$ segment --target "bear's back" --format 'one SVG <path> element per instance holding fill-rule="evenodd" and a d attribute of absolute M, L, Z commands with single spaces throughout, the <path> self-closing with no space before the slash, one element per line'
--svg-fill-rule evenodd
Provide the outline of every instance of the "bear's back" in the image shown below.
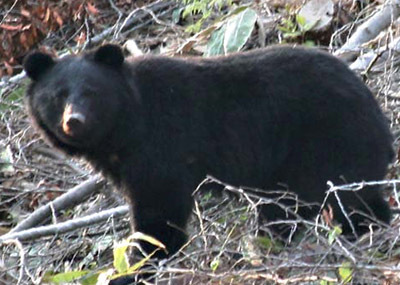
<path fill-rule="evenodd" d="M 206 58 L 170 58 L 153 56 L 133 59 L 129 64 L 140 94 L 143 106 L 148 111 L 149 128 L 156 137 L 155 143 L 167 137 L 176 138 L 163 142 L 163 152 L 197 157 L 202 174 L 207 173 L 226 180 L 253 186 L 266 187 L 260 183 L 269 179 L 265 173 L 276 177 L 283 181 L 288 177 L 280 167 L 286 164 L 289 156 L 305 162 L 304 166 L 322 163 L 325 158 L 332 166 L 327 173 L 319 173 L 325 184 L 329 176 L 339 176 L 340 169 L 346 168 L 346 161 L 360 166 L 362 174 L 348 174 L 349 180 L 354 181 L 372 178 L 364 163 L 372 168 L 375 163 L 379 169 L 374 177 L 381 177 L 393 156 L 391 135 L 386 120 L 372 94 L 357 76 L 343 63 L 329 54 L 313 49 L 286 47 L 274 47 L 224 57 Z M 292 155 L 304 151 L 309 152 L 326 152 L 333 156 L 320 157 Z M 231 161 L 228 166 L 224 161 Z"/>

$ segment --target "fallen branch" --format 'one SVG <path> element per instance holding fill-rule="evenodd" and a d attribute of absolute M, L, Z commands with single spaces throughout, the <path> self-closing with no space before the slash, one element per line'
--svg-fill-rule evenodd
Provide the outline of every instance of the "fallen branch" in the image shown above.
<path fill-rule="evenodd" d="M 398 37 L 394 39 L 393 38 L 392 42 L 376 50 L 373 50 L 358 57 L 356 61 L 355 61 L 349 66 L 353 70 L 364 70 L 369 70 L 371 67 L 376 61 L 378 58 L 380 63 L 381 62 L 388 59 L 392 53 L 393 52 L 400 52 L 400 37 Z"/>
<path fill-rule="evenodd" d="M 347 41 L 340 49 L 335 52 L 335 55 L 343 54 L 344 53 L 358 51 L 361 49 L 361 45 L 371 40 L 376 37 L 379 33 L 390 25 L 400 14 L 400 0 L 390 0 L 383 5 L 382 9 L 360 26 L 358 27 L 356 31 Z"/>
<path fill-rule="evenodd" d="M 70 208 L 78 204 L 81 204 L 86 198 L 105 184 L 104 180 L 100 179 L 98 175 L 94 177 L 71 189 L 67 192 L 53 201 L 39 208 L 32 213 L 25 219 L 16 226 L 9 234 L 18 232 L 27 229 L 31 228 L 41 223 L 47 219 L 52 216 L 53 211 L 59 211 L 68 208 Z"/>
<path fill-rule="evenodd" d="M 101 222 L 110 218 L 111 217 L 117 217 L 125 215 L 129 212 L 129 206 L 120 206 L 115 208 L 103 211 L 83 217 L 68 221 L 52 225 L 42 226 L 35 228 L 30 229 L 17 232 L 11 232 L 0 237 L 0 244 L 8 240 L 15 239 L 22 241 L 33 240 L 45 236 L 53 236 L 57 234 L 61 234 L 81 228 L 94 225 L 93 224 Z"/>

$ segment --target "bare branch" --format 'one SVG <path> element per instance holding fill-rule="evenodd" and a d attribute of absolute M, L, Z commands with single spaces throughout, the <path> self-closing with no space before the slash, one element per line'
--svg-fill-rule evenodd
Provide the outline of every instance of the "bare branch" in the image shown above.
<path fill-rule="evenodd" d="M 120 206 L 115 208 L 106 210 L 101 212 L 90 215 L 72 220 L 52 225 L 43 226 L 22 231 L 9 233 L 0 237 L 0 243 L 4 242 L 11 239 L 17 239 L 21 241 L 33 240 L 40 237 L 53 235 L 60 234 L 75 230 L 79 228 L 90 226 L 108 219 L 111 217 L 117 217 L 125 215 L 129 212 L 129 206 Z"/>
<path fill-rule="evenodd" d="M 52 216 L 52 207 L 56 211 L 58 211 L 75 206 L 75 205 L 80 204 L 84 201 L 86 197 L 98 190 L 99 188 L 105 184 L 105 181 L 100 179 L 100 176 L 97 175 L 70 190 L 50 203 L 39 208 L 31 214 L 24 220 L 17 225 L 10 233 L 15 233 L 27 229 L 31 228 L 41 223 L 47 219 Z"/>
<path fill-rule="evenodd" d="M 390 25 L 400 14 L 400 0 L 390 0 L 384 4 L 381 10 L 374 15 L 368 20 L 359 27 L 356 31 L 340 49 L 335 52 L 336 55 L 348 52 L 360 50 L 362 44 L 371 40 L 376 37 L 379 33 Z"/>

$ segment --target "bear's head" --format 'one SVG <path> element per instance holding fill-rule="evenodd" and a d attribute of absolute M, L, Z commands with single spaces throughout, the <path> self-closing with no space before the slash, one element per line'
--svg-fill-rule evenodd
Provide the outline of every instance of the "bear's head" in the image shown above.
<path fill-rule="evenodd" d="M 105 45 L 92 52 L 79 56 L 70 56 L 60 59 L 53 59 L 50 55 L 40 52 L 33 52 L 26 57 L 23 65 L 27 75 L 31 78 L 32 82 L 27 92 L 27 104 L 30 115 L 38 129 L 42 131 L 46 139 L 55 146 L 70 154 L 84 153 L 93 148 L 98 149 L 101 144 L 106 146 L 112 138 L 113 132 L 120 122 L 122 109 L 125 104 L 124 100 L 131 92 L 124 79 L 124 57 L 120 47 L 113 45 Z"/>

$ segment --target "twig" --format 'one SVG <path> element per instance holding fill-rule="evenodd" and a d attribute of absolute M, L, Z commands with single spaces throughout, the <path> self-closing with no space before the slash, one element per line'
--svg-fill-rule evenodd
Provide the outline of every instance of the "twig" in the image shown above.
<path fill-rule="evenodd" d="M 12 5 L 9 10 L 7 10 L 3 17 L 4 18 L 0 21 L 0 25 L 3 23 L 10 13 L 14 8 L 16 5 L 18 1 L 19 0 L 15 0 L 13 4 Z"/>
<path fill-rule="evenodd" d="M 328 181 L 328 186 L 329 184 L 331 188 L 328 191 L 328 193 L 333 192 L 343 215 L 344 215 L 355 237 L 358 237 L 354 226 L 350 218 L 347 213 L 346 209 L 345 209 L 343 204 L 336 190 L 333 190 L 334 186 L 332 182 Z"/>
<path fill-rule="evenodd" d="M 20 262 L 19 275 L 18 279 L 17 284 L 21 284 L 24 272 L 25 262 L 25 256 L 23 247 L 20 241 L 15 239 L 11 239 L 7 241 L 6 240 L 5 244 L 13 244 L 18 248 L 20 255 Z"/>
<path fill-rule="evenodd" d="M 10 239 L 5 242 L 6 245 L 10 244 L 14 244 L 18 249 L 20 258 L 20 263 L 19 267 L 20 267 L 19 271 L 19 275 L 18 279 L 17 284 L 22 284 L 22 279 L 25 271 L 34 284 L 39 284 L 30 273 L 26 265 L 25 258 L 25 252 L 21 242 L 19 240 L 15 239 Z"/>
<path fill-rule="evenodd" d="M 118 19 L 117 22 L 119 21 L 123 14 L 123 13 L 115 4 L 112 0 L 109 0 L 109 3 L 112 9 L 116 11 L 118 15 Z"/>
<path fill-rule="evenodd" d="M 139 8 L 131 12 L 126 18 L 120 28 L 116 34 L 116 37 L 120 33 L 130 28 L 135 24 L 139 22 L 149 15 Z M 161 1 L 161 0 L 150 4 L 146 7 L 154 12 L 158 12 L 172 5 L 176 5 L 176 2 L 172 1 Z M 105 38 L 110 35 L 115 31 L 115 27 L 112 27 L 105 30 L 91 39 L 91 44 L 94 45 L 99 43 Z"/>
<path fill-rule="evenodd" d="M 198 234 L 202 236 L 204 244 L 204 245 L 205 250 L 208 246 L 207 238 L 206 238 L 205 234 L 205 230 L 202 217 L 201 216 L 200 209 L 197 201 L 195 201 L 195 213 L 198 218 L 201 231 L 201 232 Z"/>
<path fill-rule="evenodd" d="M 322 210 L 324 209 L 327 204 L 327 201 L 331 193 L 335 193 L 334 194 L 338 202 L 342 212 L 346 219 L 349 223 L 353 233 L 356 236 L 354 227 L 349 218 L 337 194 L 337 191 L 357 191 L 362 190 L 365 186 L 382 185 L 392 184 L 393 185 L 400 183 L 400 180 L 384 180 L 380 181 L 375 181 L 355 183 L 340 185 L 336 186 L 330 181 L 327 183 L 329 187 L 323 200 L 318 214 L 315 218 L 315 224 L 317 225 L 319 220 L 321 217 Z M 318 235 L 317 231 L 315 235 Z"/>
<path fill-rule="evenodd" d="M 146 26 L 152 22 L 153 22 L 153 19 L 151 18 L 147 19 L 149 20 L 145 20 L 141 23 L 136 25 L 129 29 L 127 29 L 123 32 L 121 34 L 122 37 L 126 37 L 128 34 L 145 26 Z M 175 7 L 169 7 L 169 8 L 164 10 L 164 11 L 158 13 L 158 16 L 159 18 L 167 14 L 171 13 L 171 10 Z"/>
<path fill-rule="evenodd" d="M 156 16 L 154 12 L 146 7 L 142 7 L 144 8 L 140 8 L 144 11 L 148 13 L 157 24 L 167 26 L 173 29 L 175 29 L 175 25 L 174 24 L 170 24 L 161 20 Z"/>

